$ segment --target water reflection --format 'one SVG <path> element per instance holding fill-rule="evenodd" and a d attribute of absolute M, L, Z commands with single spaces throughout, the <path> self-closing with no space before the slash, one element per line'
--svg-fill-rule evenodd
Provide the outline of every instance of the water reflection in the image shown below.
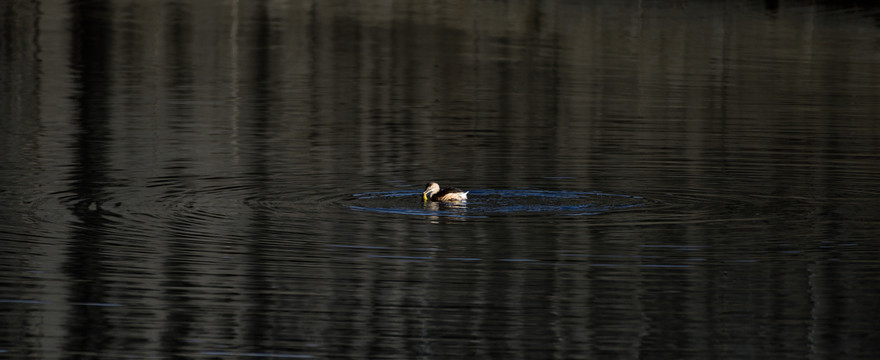
<path fill-rule="evenodd" d="M 875 43 L 877 28 L 873 7 L 791 2 L 566 4 L 561 2 L 507 3 L 372 3 L 368 5 L 325 2 L 144 2 L 116 1 L 0 5 L 0 97 L 0 218 L 0 285 L 0 313 L 8 326 L 0 332 L 0 352 L 16 357 L 55 357 L 508 358 L 865 357 L 876 355 L 876 312 L 878 177 Z M 463 204 L 422 203 L 418 190 L 427 178 L 466 185 L 472 192 Z"/>

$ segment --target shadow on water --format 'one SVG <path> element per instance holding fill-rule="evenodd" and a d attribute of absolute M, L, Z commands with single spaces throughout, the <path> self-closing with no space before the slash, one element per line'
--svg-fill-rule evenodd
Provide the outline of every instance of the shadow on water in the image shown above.
<path fill-rule="evenodd" d="M 68 278 L 77 280 L 70 284 L 69 303 L 99 304 L 105 301 L 109 289 L 105 286 L 107 274 L 102 271 L 106 265 L 101 256 L 94 256 L 105 246 L 107 229 L 113 227 L 112 212 L 102 204 L 109 203 L 109 193 L 107 186 L 116 182 L 111 176 L 109 166 L 109 143 L 114 136 L 110 125 L 112 118 L 110 113 L 111 89 L 115 80 L 106 70 L 109 65 L 112 42 L 109 37 L 111 26 L 108 16 L 110 9 L 104 2 L 76 3 L 71 9 L 71 31 L 76 35 L 71 38 L 70 64 L 75 64 L 72 70 L 77 91 L 74 96 L 77 112 L 73 117 L 78 129 L 72 149 L 75 153 L 74 162 L 70 167 L 69 181 L 70 187 L 64 199 L 76 220 L 70 235 L 71 242 L 67 249 L 69 255 L 63 267 Z M 73 306 L 65 322 L 67 336 L 65 349 L 72 353 L 102 353 L 108 351 L 106 340 L 110 333 L 95 330 L 103 327 L 109 315 L 103 306 Z"/>

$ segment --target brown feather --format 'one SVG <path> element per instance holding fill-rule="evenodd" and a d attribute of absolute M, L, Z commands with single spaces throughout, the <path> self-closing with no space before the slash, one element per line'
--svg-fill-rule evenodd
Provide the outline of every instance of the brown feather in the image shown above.
<path fill-rule="evenodd" d="M 453 201 L 459 201 L 463 200 L 461 195 L 465 195 L 466 200 L 466 194 L 463 190 L 456 188 L 445 188 L 447 189 L 442 189 L 437 193 L 432 195 L 431 198 L 432 201 L 448 202 Z"/>

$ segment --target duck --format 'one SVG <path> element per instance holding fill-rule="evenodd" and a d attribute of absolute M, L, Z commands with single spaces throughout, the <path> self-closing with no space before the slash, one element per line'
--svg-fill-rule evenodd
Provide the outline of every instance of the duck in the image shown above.
<path fill-rule="evenodd" d="M 423 201 L 425 202 L 429 201 L 440 202 L 457 202 L 466 201 L 468 192 L 455 187 L 449 188 L 441 189 L 438 183 L 434 182 L 430 182 L 426 184 L 425 190 L 423 193 Z"/>

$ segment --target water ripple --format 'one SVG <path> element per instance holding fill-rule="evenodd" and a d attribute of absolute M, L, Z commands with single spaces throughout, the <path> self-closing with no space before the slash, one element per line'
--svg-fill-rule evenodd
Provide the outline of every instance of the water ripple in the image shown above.
<path fill-rule="evenodd" d="M 616 210 L 628 209 L 645 205 L 650 201 L 639 196 L 596 192 L 539 190 L 531 189 L 476 189 L 470 191 L 468 202 L 458 203 L 424 203 L 419 200 L 420 191 L 394 191 L 372 192 L 355 194 L 346 204 L 352 210 L 404 215 L 461 217 L 476 218 L 492 216 L 559 215 L 596 215 Z"/>

